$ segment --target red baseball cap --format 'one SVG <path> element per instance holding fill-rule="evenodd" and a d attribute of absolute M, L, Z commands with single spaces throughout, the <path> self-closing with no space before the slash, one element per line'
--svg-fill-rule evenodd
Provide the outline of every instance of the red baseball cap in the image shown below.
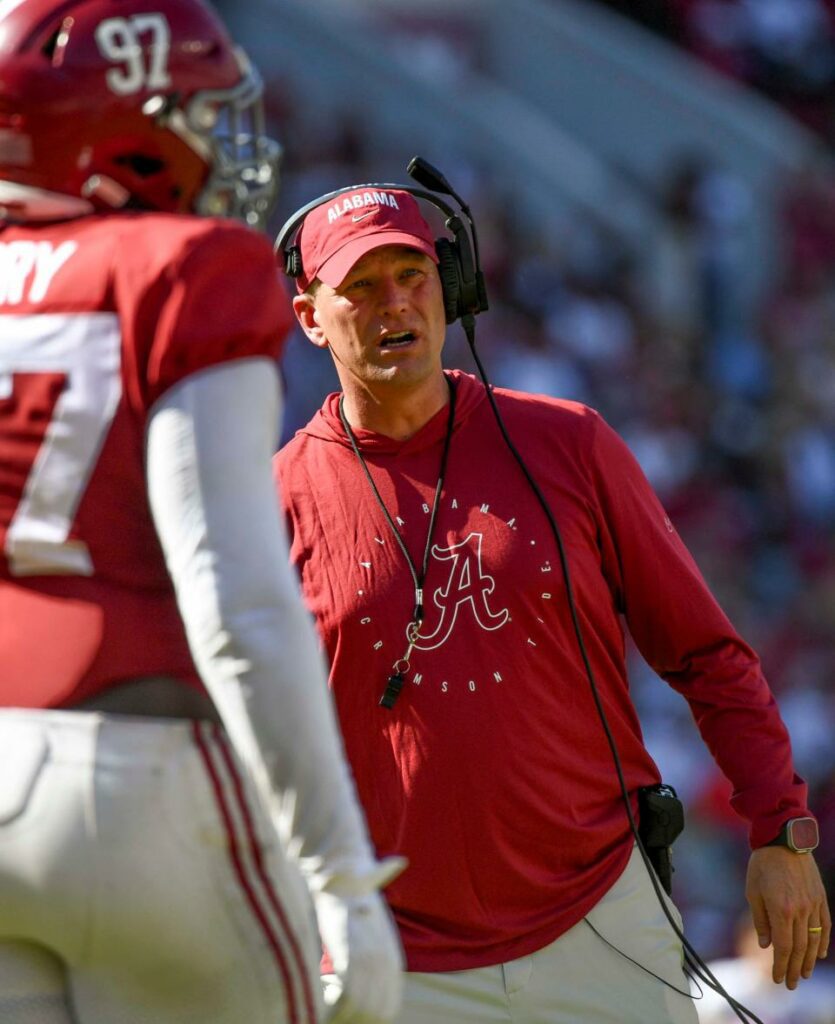
<path fill-rule="evenodd" d="M 410 193 L 402 190 L 359 186 L 356 190 L 343 193 L 313 209 L 306 217 L 295 242 L 300 248 L 303 271 L 297 280 L 297 288 L 302 293 L 316 277 L 334 289 L 338 287 L 356 262 L 373 249 L 388 245 L 404 245 L 417 249 L 438 263 L 433 232 L 421 213 L 418 203 Z"/>

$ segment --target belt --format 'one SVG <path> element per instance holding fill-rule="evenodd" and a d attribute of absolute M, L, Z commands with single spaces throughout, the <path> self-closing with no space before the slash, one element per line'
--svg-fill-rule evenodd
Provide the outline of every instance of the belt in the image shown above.
<path fill-rule="evenodd" d="M 74 705 L 66 710 L 100 711 L 105 713 L 147 717 L 209 720 L 220 724 L 221 719 L 209 695 L 170 677 L 139 677 L 120 682 Z"/>

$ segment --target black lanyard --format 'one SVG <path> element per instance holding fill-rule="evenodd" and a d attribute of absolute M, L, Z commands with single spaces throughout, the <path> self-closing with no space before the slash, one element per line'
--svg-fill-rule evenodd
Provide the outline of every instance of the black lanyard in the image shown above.
<path fill-rule="evenodd" d="M 405 673 L 409 671 L 411 653 L 419 638 L 419 630 L 424 617 L 423 590 L 427 573 L 433 534 L 445 476 L 454 423 L 456 393 L 451 381 L 447 378 L 450 395 L 446 431 L 438 478 L 435 490 L 421 568 L 419 573 L 410 555 L 405 543 L 388 510 L 371 475 L 353 432 L 344 413 L 344 394 L 340 397 L 338 409 L 343 427 L 375 497 L 410 569 L 415 589 L 415 606 L 412 618 L 406 629 L 408 645 L 403 657 L 394 663 L 392 675 L 388 678 L 386 688 L 379 702 L 383 707 L 392 708 L 403 686 Z"/>

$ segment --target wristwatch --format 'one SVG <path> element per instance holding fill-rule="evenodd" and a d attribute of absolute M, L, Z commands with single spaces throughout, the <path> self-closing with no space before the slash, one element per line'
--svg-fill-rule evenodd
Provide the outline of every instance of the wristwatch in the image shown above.
<path fill-rule="evenodd" d="M 809 816 L 790 819 L 783 826 L 777 837 L 765 845 L 772 846 L 784 846 L 796 853 L 809 853 L 816 849 L 819 844 L 819 834 L 817 821 Z"/>

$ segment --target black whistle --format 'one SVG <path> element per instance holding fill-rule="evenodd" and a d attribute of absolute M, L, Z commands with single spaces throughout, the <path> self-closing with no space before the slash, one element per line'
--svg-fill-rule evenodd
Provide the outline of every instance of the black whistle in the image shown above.
<path fill-rule="evenodd" d="M 404 679 L 402 673 L 397 673 L 388 677 L 385 690 L 379 701 L 380 705 L 389 709 L 393 707 L 402 689 L 404 683 Z"/>

